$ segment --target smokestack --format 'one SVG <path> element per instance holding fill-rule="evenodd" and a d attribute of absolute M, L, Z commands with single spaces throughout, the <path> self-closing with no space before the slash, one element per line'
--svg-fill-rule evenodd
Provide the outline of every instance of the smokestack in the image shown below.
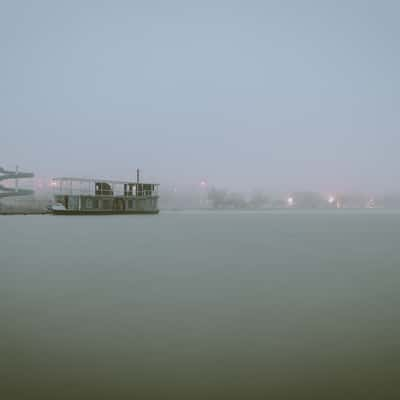
<path fill-rule="evenodd" d="M 139 184 L 140 176 L 140 171 L 141 170 L 137 169 L 137 184 Z"/>

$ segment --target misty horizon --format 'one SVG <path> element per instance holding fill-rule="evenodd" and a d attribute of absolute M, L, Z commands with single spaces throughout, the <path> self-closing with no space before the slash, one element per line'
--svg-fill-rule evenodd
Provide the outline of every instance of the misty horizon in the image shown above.
<path fill-rule="evenodd" d="M 194 184 L 204 179 L 216 186 L 236 191 L 259 189 L 274 191 L 311 190 L 329 192 L 397 192 L 400 178 L 399 144 L 399 99 L 398 4 L 394 2 L 367 4 L 356 1 L 328 5 L 291 2 L 286 4 L 251 2 L 245 6 L 229 2 L 203 2 L 197 8 L 178 1 L 150 5 L 116 2 L 96 6 L 90 2 L 61 4 L 43 1 L 32 4 L 25 2 L 4 2 L 0 8 L 0 41 L 3 55 L 0 70 L 2 81 L 0 132 L 0 165 L 6 167 L 20 165 L 21 169 L 35 172 L 36 177 L 87 176 L 126 179 L 134 177 L 136 168 L 141 168 L 145 177 L 165 185 Z"/>

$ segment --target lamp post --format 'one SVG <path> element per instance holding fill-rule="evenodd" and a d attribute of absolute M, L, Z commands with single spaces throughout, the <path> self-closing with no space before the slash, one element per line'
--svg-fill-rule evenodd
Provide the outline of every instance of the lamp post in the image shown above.
<path fill-rule="evenodd" d="M 202 192 L 201 193 L 201 198 L 200 203 L 201 207 L 206 206 L 207 206 L 207 181 L 204 179 L 200 181 L 200 187 Z"/>

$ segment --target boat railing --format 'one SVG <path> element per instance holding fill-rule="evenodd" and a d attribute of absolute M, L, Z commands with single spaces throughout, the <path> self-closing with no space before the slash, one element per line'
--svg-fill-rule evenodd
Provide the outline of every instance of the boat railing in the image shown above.
<path fill-rule="evenodd" d="M 61 186 L 63 185 L 53 187 L 53 195 L 63 195 L 86 196 L 106 196 L 113 197 L 136 198 L 158 196 L 158 190 L 144 190 L 140 191 L 124 192 L 124 190 L 119 190 L 115 188 L 108 190 L 91 190 L 87 188 L 83 188 L 67 186 Z"/>
<path fill-rule="evenodd" d="M 73 178 L 54 178 L 52 183 L 54 195 L 65 195 L 88 196 L 106 196 L 113 197 L 138 198 L 158 196 L 158 191 L 159 185 L 157 184 L 141 182 L 140 183 L 134 182 L 118 181 L 95 179 Z"/>

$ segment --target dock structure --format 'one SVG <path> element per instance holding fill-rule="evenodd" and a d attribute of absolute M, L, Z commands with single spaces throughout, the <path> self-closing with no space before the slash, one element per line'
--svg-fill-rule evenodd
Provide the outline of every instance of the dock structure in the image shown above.
<path fill-rule="evenodd" d="M 158 205 L 159 194 L 158 190 L 159 184 L 153 183 L 141 183 L 139 177 L 139 172 L 135 181 L 124 181 L 104 179 L 64 177 L 54 178 L 52 183 L 55 203 L 52 209 L 53 214 L 72 215 L 94 215 L 117 214 L 156 214 L 159 212 Z"/>
<path fill-rule="evenodd" d="M 0 183 L 0 199 L 8 197 L 25 196 L 34 194 L 34 191 L 29 189 L 23 189 L 19 187 L 19 179 L 33 178 L 35 174 L 28 172 L 20 172 L 17 165 L 15 171 L 6 170 L 2 167 L 0 167 L 0 181 L 11 180 L 15 181 L 15 188 L 6 187 Z"/>

